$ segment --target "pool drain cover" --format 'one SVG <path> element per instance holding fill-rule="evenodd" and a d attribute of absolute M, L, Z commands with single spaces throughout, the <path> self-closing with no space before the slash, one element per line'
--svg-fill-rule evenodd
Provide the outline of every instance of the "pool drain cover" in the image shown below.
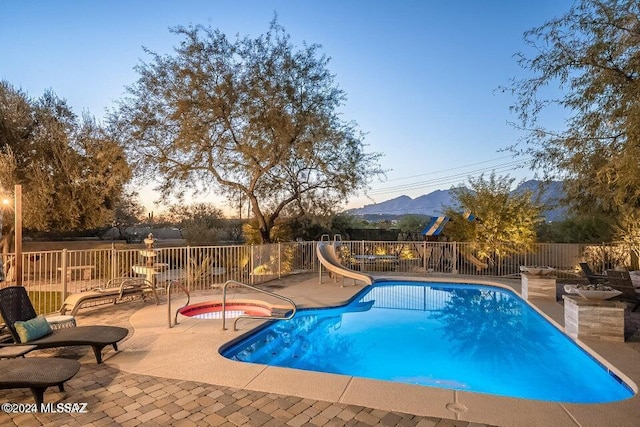
<path fill-rule="evenodd" d="M 466 412 L 468 409 L 465 405 L 458 403 L 448 403 L 446 406 L 447 409 L 452 412 L 457 414 Z"/>

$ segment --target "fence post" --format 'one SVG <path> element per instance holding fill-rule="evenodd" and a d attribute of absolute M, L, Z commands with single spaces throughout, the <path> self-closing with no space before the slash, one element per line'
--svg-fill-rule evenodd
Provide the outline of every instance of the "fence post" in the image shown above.
<path fill-rule="evenodd" d="M 281 276 L 281 242 L 278 242 L 278 277 L 280 280 Z"/>
<path fill-rule="evenodd" d="M 114 243 L 112 243 L 111 254 L 111 266 L 110 277 L 106 280 L 110 280 L 115 278 L 116 276 L 117 264 L 117 251 Z"/>
<path fill-rule="evenodd" d="M 317 261 L 319 277 L 319 281 L 318 284 L 322 284 L 322 264 L 319 257 L 318 258 L 317 253 L 318 252 L 314 252 L 316 255 L 315 260 Z M 320 243 L 316 243 L 316 251 L 317 251 L 317 245 Z M 315 264 L 315 261 L 314 262 Z"/>
<path fill-rule="evenodd" d="M 66 298 L 68 294 L 67 283 L 67 249 L 62 249 L 61 269 L 62 291 L 62 300 L 64 301 Z"/>
<path fill-rule="evenodd" d="M 457 251 L 457 242 L 454 241 L 453 243 L 452 256 L 452 274 L 457 274 L 457 258 L 458 260 Z"/>
<path fill-rule="evenodd" d="M 254 273 L 253 275 L 254 269 L 254 245 L 252 244 L 250 248 L 250 271 L 249 273 L 251 286 L 252 285 L 254 284 Z"/>
<path fill-rule="evenodd" d="M 424 273 L 426 274 L 427 272 L 427 265 L 426 246 L 426 240 L 423 240 L 423 250 L 422 257 Z"/>
<path fill-rule="evenodd" d="M 189 244 L 186 248 L 186 270 L 187 276 L 186 274 L 187 280 L 187 290 L 191 292 L 191 284 L 192 280 L 191 269 L 192 265 L 191 264 L 191 254 L 190 247 Z"/>

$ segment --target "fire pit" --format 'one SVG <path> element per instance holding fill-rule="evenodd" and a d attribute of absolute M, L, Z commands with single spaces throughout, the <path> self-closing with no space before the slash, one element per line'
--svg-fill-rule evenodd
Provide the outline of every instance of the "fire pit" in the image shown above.
<path fill-rule="evenodd" d="M 520 271 L 534 275 L 547 275 L 552 273 L 556 269 L 546 266 L 520 266 Z"/>
<path fill-rule="evenodd" d="M 564 288 L 568 294 L 575 294 L 589 300 L 607 300 L 623 293 L 606 285 L 598 284 L 590 284 L 586 285 L 580 284 L 578 285 L 565 285 Z"/>

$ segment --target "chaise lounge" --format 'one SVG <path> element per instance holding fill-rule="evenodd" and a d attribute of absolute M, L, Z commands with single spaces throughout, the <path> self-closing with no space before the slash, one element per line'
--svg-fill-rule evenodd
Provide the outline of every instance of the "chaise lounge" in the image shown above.
<path fill-rule="evenodd" d="M 622 292 L 616 299 L 635 304 L 631 310 L 632 312 L 636 310 L 640 307 L 640 296 L 636 291 L 628 271 L 608 270 L 606 272 L 606 276 L 608 280 L 607 284 L 612 288 Z"/>
<path fill-rule="evenodd" d="M 37 315 L 25 288 L 21 286 L 11 286 L 0 290 L 0 313 L 16 344 L 28 344 L 35 345 L 37 349 L 87 345 L 91 346 L 98 364 L 102 363 L 102 349 L 110 344 L 117 351 L 117 343 L 126 337 L 129 331 L 125 328 L 110 326 L 84 326 L 52 330 L 45 318 Z"/>
<path fill-rule="evenodd" d="M 40 411 L 44 398 L 44 393 L 47 388 L 51 386 L 58 386 L 60 391 L 64 391 L 64 382 L 70 379 L 79 371 L 80 363 L 74 360 L 59 358 L 24 358 L 20 359 L 12 359 L 0 360 L 0 389 L 29 388 L 33 394 L 36 405 L 36 411 Z"/>
<path fill-rule="evenodd" d="M 150 292 L 155 298 L 157 306 L 159 303 L 159 299 L 155 289 L 149 281 L 143 278 L 120 277 L 109 280 L 102 288 L 97 288 L 84 292 L 76 293 L 68 296 L 63 303 L 60 312 L 63 315 L 68 313 L 74 317 L 80 308 L 89 303 L 108 300 L 115 304 L 127 297 L 141 296 L 143 301 Z"/>
<path fill-rule="evenodd" d="M 605 283 L 608 279 L 606 275 L 602 275 L 596 274 L 592 271 L 589 265 L 585 262 L 581 262 L 579 265 L 583 273 L 585 278 L 589 281 L 589 283 L 594 285 L 599 284 Z"/>

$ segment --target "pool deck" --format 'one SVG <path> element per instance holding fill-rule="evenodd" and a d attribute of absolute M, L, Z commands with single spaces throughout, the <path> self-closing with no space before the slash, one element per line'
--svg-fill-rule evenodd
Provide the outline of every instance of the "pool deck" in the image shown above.
<path fill-rule="evenodd" d="M 232 331 L 233 320 L 228 323 L 229 330 L 222 331 L 220 320 L 201 320 L 181 317 L 178 325 L 169 329 L 166 299 L 158 306 L 147 303 L 126 303 L 136 307 L 128 319 L 134 333 L 120 344 L 118 352 L 105 351 L 105 373 L 119 372 L 131 374 L 133 378 L 159 378 L 179 381 L 166 387 L 178 387 L 174 384 L 209 384 L 217 386 L 217 393 L 233 395 L 239 409 L 244 398 L 246 405 L 254 406 L 245 396 L 255 396 L 258 401 L 280 395 L 297 401 L 288 406 L 304 403 L 307 408 L 304 413 L 272 418 L 266 425 L 409 425 L 432 426 L 476 425 L 533 426 L 549 425 L 558 426 L 636 426 L 640 417 L 640 399 L 638 395 L 623 401 L 605 404 L 570 404 L 528 400 L 374 380 L 231 361 L 218 354 L 218 348 L 250 331 L 262 322 L 253 320 L 243 320 L 238 323 L 239 331 Z M 343 304 L 364 287 L 346 278 L 345 286 L 326 277 L 320 285 L 317 275 L 305 275 L 306 280 L 279 288 L 277 292 L 294 300 L 301 307 L 325 307 Z M 590 340 L 584 344 L 598 354 L 602 361 L 633 382 L 640 385 L 640 339 L 622 343 Z M 483 283 L 509 287 L 520 293 L 520 280 L 472 277 L 447 277 L 423 276 L 409 279 L 465 283 Z M 531 300 L 534 305 L 557 324 L 563 325 L 563 308 L 560 302 Z M 199 420 L 209 420 L 205 424 L 248 425 L 264 425 L 238 410 L 237 422 L 229 418 L 214 423 L 203 415 Z M 94 425 L 114 424 L 144 425 L 144 415 L 125 418 L 121 414 L 106 420 L 102 418 Z M 87 352 L 80 358 L 84 368 L 99 378 L 102 370 Z M 228 292 L 231 300 L 270 299 L 261 294 L 254 294 L 232 289 Z M 220 298 L 220 290 L 195 293 L 191 303 Z M 91 309 L 79 316 L 79 325 L 91 322 Z M 183 295 L 175 294 L 172 299 L 174 310 L 186 300 Z M 49 415 L 40 424 L 62 425 Z M 73 378 L 68 384 L 82 396 L 82 384 L 76 386 Z M 327 407 L 333 407 L 332 416 L 313 416 L 314 411 L 326 415 Z M 94 310 L 108 313 L 114 307 L 103 307 Z M 29 396 L 28 390 L 21 395 L 11 394 L 9 398 Z M 338 417 L 340 411 L 352 412 L 351 416 Z M 47 391 L 44 401 L 50 401 L 53 392 Z M 358 408 L 369 408 L 357 418 Z M 14 414 L 11 418 L 17 426 L 20 419 Z M 195 409 L 191 409 L 181 421 L 185 421 Z M 77 424 L 90 424 L 78 417 Z M 65 403 L 64 393 L 58 393 Z M 404 414 L 409 414 L 403 423 Z M 193 425 L 202 424 L 193 420 Z"/>

